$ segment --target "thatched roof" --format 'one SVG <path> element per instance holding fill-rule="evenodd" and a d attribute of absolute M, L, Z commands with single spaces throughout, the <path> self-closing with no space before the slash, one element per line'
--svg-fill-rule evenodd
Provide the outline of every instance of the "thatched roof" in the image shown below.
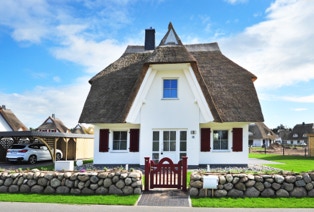
<path fill-rule="evenodd" d="M 28 129 L 15 115 L 11 110 L 6 108 L 5 106 L 0 106 L 0 116 L 5 120 L 12 130 L 13 131 L 27 131 Z"/>
<path fill-rule="evenodd" d="M 290 133 L 288 137 L 289 140 L 307 140 L 307 134 L 313 134 L 314 132 L 314 124 L 312 123 L 305 124 L 307 123 L 305 123 L 301 123 L 303 124 L 298 124 L 294 126 L 294 127 Z"/>
<path fill-rule="evenodd" d="M 91 88 L 78 123 L 124 123 L 133 102 L 135 98 L 150 64 L 181 63 L 190 63 L 196 77 L 201 87 L 215 122 L 263 122 L 263 116 L 255 88 L 253 82 L 257 77 L 238 65 L 226 57 L 221 53 L 217 43 L 185 45 L 182 44 L 171 24 L 170 24 L 167 33 L 160 44 L 155 50 L 145 51 L 143 46 L 128 46 L 124 54 L 116 61 L 100 72 L 90 80 Z"/>
<path fill-rule="evenodd" d="M 60 119 L 56 118 L 53 114 L 52 116 L 49 116 L 39 127 L 34 130 L 37 131 L 49 131 L 47 132 L 54 130 L 57 132 L 64 133 L 69 133 L 70 131 L 63 123 Z"/>
<path fill-rule="evenodd" d="M 278 136 L 270 129 L 263 123 L 261 122 L 256 122 L 258 123 L 253 123 L 249 125 L 249 133 L 250 131 L 249 139 L 266 139 L 275 140 Z"/>

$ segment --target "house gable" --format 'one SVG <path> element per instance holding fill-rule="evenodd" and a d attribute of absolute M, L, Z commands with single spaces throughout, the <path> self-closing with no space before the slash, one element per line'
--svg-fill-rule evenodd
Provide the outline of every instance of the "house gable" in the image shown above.
<path fill-rule="evenodd" d="M 180 87 L 178 88 L 180 93 L 188 92 L 187 90 L 192 93 L 193 99 L 189 100 L 198 106 L 200 111 L 199 122 L 202 123 L 213 121 L 213 117 L 208 106 L 205 98 L 202 94 L 202 92 L 190 64 L 184 63 L 180 64 L 160 64 L 150 65 L 145 77 L 134 101 L 125 122 L 136 124 L 141 123 L 140 114 L 141 109 L 146 103 L 150 89 L 154 89 L 157 91 L 150 94 L 157 97 L 157 102 L 158 100 L 162 101 L 161 88 L 162 83 L 162 79 L 169 79 L 173 78 L 180 79 Z M 155 80 L 158 80 L 156 87 L 159 88 L 152 88 L 153 84 Z"/>

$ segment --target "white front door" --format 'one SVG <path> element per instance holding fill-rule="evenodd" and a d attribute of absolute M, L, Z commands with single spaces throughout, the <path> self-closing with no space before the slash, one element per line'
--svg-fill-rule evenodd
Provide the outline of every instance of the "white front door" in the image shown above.
<path fill-rule="evenodd" d="M 153 133 L 152 158 L 156 163 L 157 162 L 163 158 L 166 157 L 170 158 L 174 163 L 176 163 L 180 160 L 182 156 L 186 156 L 187 152 L 187 131 L 185 130 L 154 130 Z"/>

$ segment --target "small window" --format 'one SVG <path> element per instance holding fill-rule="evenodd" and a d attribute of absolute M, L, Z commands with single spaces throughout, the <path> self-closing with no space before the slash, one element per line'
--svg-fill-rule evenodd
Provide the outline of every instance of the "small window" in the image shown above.
<path fill-rule="evenodd" d="M 178 98 L 177 92 L 178 90 L 178 80 L 176 79 L 164 79 L 163 84 L 163 98 L 167 98 L 165 99 L 172 98 Z"/>
<path fill-rule="evenodd" d="M 111 149 L 116 150 L 127 150 L 127 131 L 114 131 L 113 134 L 113 148 Z"/>
<path fill-rule="evenodd" d="M 214 137 L 213 142 L 213 146 L 214 150 L 228 150 L 228 130 L 215 130 L 213 136 Z"/>
<path fill-rule="evenodd" d="M 293 135 L 294 138 L 298 137 L 298 135 L 299 134 L 295 133 Z"/>

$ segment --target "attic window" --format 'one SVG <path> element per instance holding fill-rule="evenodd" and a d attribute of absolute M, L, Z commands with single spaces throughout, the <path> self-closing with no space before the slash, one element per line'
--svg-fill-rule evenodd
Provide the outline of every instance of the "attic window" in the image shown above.
<path fill-rule="evenodd" d="M 163 82 L 163 98 L 165 99 L 169 99 L 178 98 L 178 94 L 177 96 L 178 90 L 178 80 L 176 79 L 164 79 Z"/>
<path fill-rule="evenodd" d="M 165 42 L 166 45 L 177 45 L 178 43 L 174 33 L 173 30 L 170 30 L 170 31 L 167 38 Z"/>

